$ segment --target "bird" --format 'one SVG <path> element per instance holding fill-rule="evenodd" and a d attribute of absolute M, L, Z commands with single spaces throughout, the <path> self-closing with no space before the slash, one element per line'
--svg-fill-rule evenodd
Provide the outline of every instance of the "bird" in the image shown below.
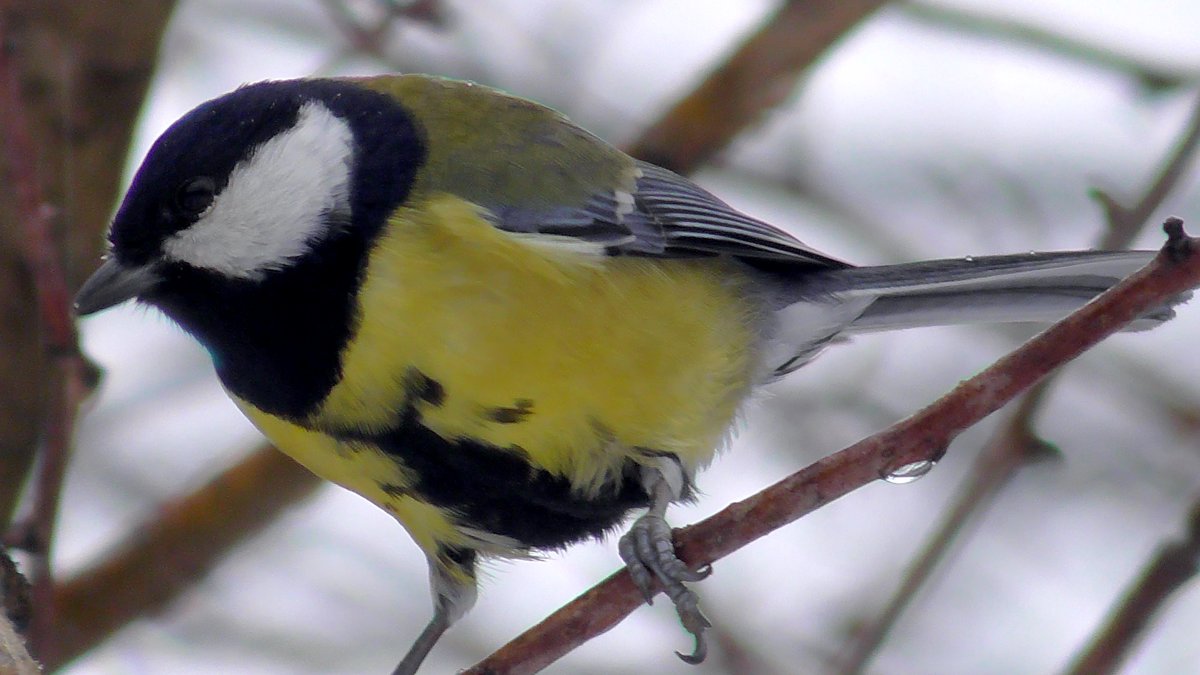
<path fill-rule="evenodd" d="M 829 345 L 866 332 L 951 324 L 1055 321 L 1151 260 L 1148 251 L 1022 253 L 859 267 L 816 250 L 779 228 L 738 211 L 685 177 L 625 154 L 548 107 L 477 84 L 426 74 L 263 81 L 242 86 L 191 110 L 162 133 L 144 158 L 110 224 L 104 261 L 77 293 L 74 311 L 83 317 L 130 300 L 159 309 L 207 349 L 221 384 L 237 407 L 274 445 L 316 474 L 360 495 L 396 518 L 427 557 L 434 614 L 394 672 L 414 674 L 443 633 L 475 604 L 480 561 L 529 556 L 609 534 L 640 511 L 616 548 L 648 602 L 661 583 L 695 642 L 689 663 L 704 659 L 708 624 L 692 585 L 710 571 L 689 568 L 674 555 L 667 506 L 695 497 L 695 476 L 727 442 L 732 424 L 754 391 L 808 363 Z M 1166 304 L 1140 318 L 1136 327 L 1149 328 L 1175 315 Z"/>

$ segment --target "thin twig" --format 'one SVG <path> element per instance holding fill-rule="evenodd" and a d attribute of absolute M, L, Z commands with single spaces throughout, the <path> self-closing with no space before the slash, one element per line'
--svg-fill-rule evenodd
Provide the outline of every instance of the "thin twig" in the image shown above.
<path fill-rule="evenodd" d="M 1016 19 L 994 16 L 986 16 L 946 6 L 909 1 L 899 5 L 910 17 L 951 29 L 959 33 L 968 32 L 1012 42 L 1024 43 L 1045 51 L 1079 62 L 1097 65 L 1113 70 L 1130 73 L 1149 86 L 1160 88 L 1184 85 L 1200 80 L 1200 70 L 1180 66 L 1174 67 L 1163 65 L 1137 55 L 1090 43 L 1075 37 Z"/>
<path fill-rule="evenodd" d="M 94 267 L 100 251 L 106 217 L 113 205 L 122 175 L 120 158 L 127 152 L 131 130 L 150 79 L 162 29 L 174 4 L 171 0 L 128 0 L 120 3 L 78 2 L 74 0 L 4 2 L 4 33 L 11 67 L 20 72 L 22 116 L 37 155 L 21 157 L 40 171 L 41 204 L 52 203 L 60 212 L 53 216 L 56 248 L 66 263 L 67 288 L 75 288 Z M 11 180 L 0 180 L 0 308 L 0 345 L 0 520 L 13 521 L 17 496 L 33 485 L 34 463 L 45 440 L 47 412 L 60 404 L 46 395 L 61 373 L 53 353 L 47 353 L 43 326 L 37 318 L 39 289 L 27 253 L 33 243 L 24 236 L 25 227 Z M 5 137 L 0 154 L 0 166 L 10 148 Z"/>
<path fill-rule="evenodd" d="M 1138 581 L 1130 588 L 1121 602 L 1112 612 L 1087 649 L 1083 651 L 1066 672 L 1070 675 L 1100 675 L 1116 672 L 1133 646 L 1139 642 L 1151 620 L 1166 603 L 1172 595 L 1196 577 L 1200 560 L 1200 498 L 1191 507 L 1184 538 L 1161 547 Z"/>
<path fill-rule="evenodd" d="M 885 430 L 821 460 L 742 502 L 734 503 L 708 519 L 675 532 L 676 552 L 693 570 L 706 566 L 755 540 L 852 491 L 906 467 L 930 466 L 942 456 L 953 437 L 998 409 L 1062 365 L 1138 317 L 1200 283 L 1200 241 L 1186 236 L 1178 219 L 1167 220 L 1168 241 L 1151 264 L 1037 336 L 919 412 Z M 500 672 L 518 674 L 537 672 L 585 641 L 608 630 L 643 603 L 627 572 L 622 569 L 466 672 L 477 675 Z"/>
<path fill-rule="evenodd" d="M 1158 171 L 1141 193 L 1142 197 L 1133 206 L 1124 206 L 1105 190 L 1095 189 L 1091 192 L 1104 208 L 1107 220 L 1107 228 L 1098 248 L 1105 250 L 1126 248 L 1138 234 L 1185 174 L 1200 142 L 1200 96 L 1197 96 L 1183 133 Z"/>

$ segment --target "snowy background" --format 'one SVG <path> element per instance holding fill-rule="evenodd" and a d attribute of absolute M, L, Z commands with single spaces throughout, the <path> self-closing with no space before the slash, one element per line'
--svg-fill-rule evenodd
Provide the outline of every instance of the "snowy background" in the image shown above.
<path fill-rule="evenodd" d="M 1097 185 L 1133 199 L 1179 135 L 1196 93 L 1192 88 L 1149 90 L 1129 73 L 928 21 L 899 5 L 881 11 L 843 39 L 790 97 L 696 178 L 735 206 L 777 224 L 832 255 L 865 264 L 933 257 L 1091 247 L 1103 231 L 1103 214 L 1086 192 Z M 1200 307 L 1192 306 L 1160 331 L 1116 337 L 1071 366 L 1038 419 L 1038 429 L 1064 456 L 1021 471 L 902 620 L 869 669 L 873 673 L 1045 673 L 1064 668 L 1157 545 L 1178 535 L 1185 511 L 1200 489 L 1200 442 L 1163 411 L 1168 396 L 1187 409 L 1200 407 L 1194 339 L 1200 332 Z M 444 28 L 399 21 L 384 39 L 386 61 L 357 54 L 322 3 L 272 0 L 190 0 L 175 14 L 130 161 L 136 164 L 158 133 L 192 106 L 247 81 L 310 75 L 408 71 L 469 78 L 550 104 L 613 143 L 627 143 L 725 57 L 778 6 L 763 0 L 449 0 Z M 67 669 L 72 673 L 388 673 L 430 615 L 424 558 L 390 517 L 350 493 L 329 486 L 231 555 L 165 612 L 134 623 Z M 80 425 L 58 533 L 57 564 L 64 573 L 82 569 L 155 513 L 158 503 L 198 486 L 258 443 L 258 435 L 225 398 L 201 349 L 157 314 L 126 307 L 83 321 L 84 348 L 108 373 L 94 407 Z M 877 612 L 948 503 L 996 419 L 962 436 L 932 474 L 910 485 L 873 484 L 722 561 L 698 588 L 709 617 L 759 673 L 822 673 L 844 648 L 851 630 Z M 923 406 L 1018 343 L 1021 329 L 956 328 L 871 336 L 840 347 L 772 389 L 752 406 L 733 448 L 700 477 L 701 502 L 670 512 L 676 526 L 693 522 Z M 1170 70 L 1200 74 L 1200 4 L 1187 0 L 961 0 L 935 5 L 1029 23 Z M 472 664 L 617 568 L 614 540 L 576 547 L 546 560 L 488 568 L 478 605 L 433 651 L 427 672 L 449 672 Z M 719 647 L 702 667 L 688 667 L 671 653 L 691 646 L 666 602 L 658 602 L 550 668 L 558 673 L 723 673 L 733 661 Z M 1176 598 L 1128 665 L 1129 673 L 1200 673 L 1200 590 L 1195 584 Z M 1200 180 L 1192 170 L 1152 221 L 1176 214 L 1200 232 Z M 1157 248 L 1162 235 L 1151 226 L 1138 242 Z M 375 4 L 347 3 L 367 18 Z"/>

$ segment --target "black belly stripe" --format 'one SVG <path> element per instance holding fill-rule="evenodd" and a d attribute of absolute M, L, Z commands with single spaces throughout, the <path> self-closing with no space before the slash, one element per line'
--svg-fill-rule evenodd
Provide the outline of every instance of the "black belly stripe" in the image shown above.
<path fill-rule="evenodd" d="M 407 489 L 415 496 L 436 506 L 452 509 L 460 515 L 459 524 L 514 539 L 531 548 L 558 548 L 586 538 L 600 536 L 616 527 L 630 510 L 648 506 L 650 500 L 639 480 L 639 465 L 631 461 L 624 465 L 620 484 L 603 485 L 594 496 L 585 498 L 572 490 L 568 480 L 528 464 L 528 455 L 518 448 L 510 450 L 468 439 L 446 440 L 422 424 L 416 411 L 409 407 L 400 425 L 382 434 L 366 436 L 343 432 L 334 434 L 345 441 L 371 443 L 402 462 L 417 478 Z"/>
<path fill-rule="evenodd" d="M 484 413 L 484 416 L 491 421 L 502 424 L 514 424 L 522 422 L 528 417 L 533 414 L 534 402 L 530 399 L 517 399 L 512 407 L 495 407 L 487 409 Z"/>
<path fill-rule="evenodd" d="M 415 368 L 410 368 L 405 375 L 405 386 L 409 402 L 417 398 L 435 407 L 443 405 L 446 396 L 444 387 L 438 382 Z"/>

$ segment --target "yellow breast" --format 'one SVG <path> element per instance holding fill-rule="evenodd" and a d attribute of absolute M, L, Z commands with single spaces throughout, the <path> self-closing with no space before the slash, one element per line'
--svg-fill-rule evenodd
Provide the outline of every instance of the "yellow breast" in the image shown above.
<path fill-rule="evenodd" d="M 678 260 L 601 256 L 495 229 L 472 205 L 449 195 L 397 213 L 371 255 L 368 273 L 359 294 L 359 327 L 343 359 L 343 376 L 316 416 L 318 424 L 378 431 L 395 422 L 406 395 L 406 378 L 415 370 L 438 383 L 445 396 L 439 405 L 422 405 L 423 422 L 445 438 L 473 437 L 494 446 L 521 448 L 533 464 L 568 478 L 583 491 L 604 481 L 634 447 L 676 453 L 690 469 L 711 459 L 749 386 L 757 354 L 757 311 L 747 300 L 746 280 L 731 264 L 712 259 Z"/>

